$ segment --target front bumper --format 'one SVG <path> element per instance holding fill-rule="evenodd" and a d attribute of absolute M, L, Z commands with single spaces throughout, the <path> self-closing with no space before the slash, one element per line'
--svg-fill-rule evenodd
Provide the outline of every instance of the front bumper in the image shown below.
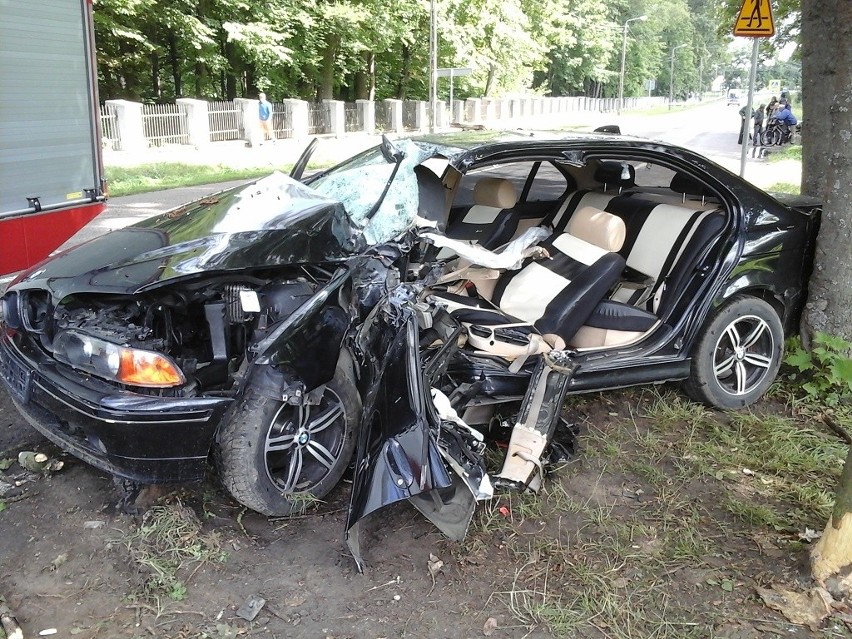
<path fill-rule="evenodd" d="M 208 453 L 218 424 L 231 402 L 230 398 L 191 397 L 185 398 L 144 395 L 121 389 L 52 360 L 24 334 L 9 330 L 0 325 L 0 377 L 19 411 L 35 429 L 63 449 L 93 466 L 118 477 L 142 483 L 165 483 L 195 481 L 203 479 Z"/>

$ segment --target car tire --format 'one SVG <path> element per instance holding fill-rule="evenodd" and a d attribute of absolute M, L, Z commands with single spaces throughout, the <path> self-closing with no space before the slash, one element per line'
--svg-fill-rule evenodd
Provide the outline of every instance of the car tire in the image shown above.
<path fill-rule="evenodd" d="M 250 387 L 240 404 L 230 411 L 217 436 L 214 454 L 221 482 L 227 491 L 240 503 L 260 513 L 270 516 L 284 516 L 301 512 L 312 501 L 324 498 L 338 483 L 350 462 L 356 443 L 356 433 L 361 403 L 352 375 L 345 365 L 339 364 L 334 379 L 327 384 L 319 404 L 315 406 L 294 406 L 261 394 Z"/>
<path fill-rule="evenodd" d="M 736 409 L 750 405 L 764 394 L 774 380 L 781 362 L 783 351 L 783 327 L 776 311 L 770 304 L 758 298 L 742 296 L 734 299 L 713 313 L 701 333 L 693 350 L 690 376 L 683 384 L 685 391 L 692 399 L 720 409 Z"/>

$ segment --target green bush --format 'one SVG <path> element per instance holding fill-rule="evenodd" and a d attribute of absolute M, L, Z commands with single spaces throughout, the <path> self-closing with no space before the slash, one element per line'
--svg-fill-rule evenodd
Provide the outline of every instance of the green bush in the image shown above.
<path fill-rule="evenodd" d="M 809 399 L 818 400 L 830 406 L 852 402 L 852 359 L 848 358 L 852 350 L 852 343 L 841 338 L 818 332 L 814 335 L 812 348 L 809 352 L 803 348 L 800 338 L 794 336 L 788 343 L 788 348 L 784 363 L 793 370 L 789 377 L 793 381 L 800 382 L 801 388 Z"/>

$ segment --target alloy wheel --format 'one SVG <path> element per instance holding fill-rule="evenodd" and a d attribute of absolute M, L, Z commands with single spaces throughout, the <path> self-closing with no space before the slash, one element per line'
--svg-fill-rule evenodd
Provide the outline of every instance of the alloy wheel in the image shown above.
<path fill-rule="evenodd" d="M 266 471 L 270 480 L 284 493 L 295 493 L 308 491 L 331 473 L 335 468 L 344 448 L 346 416 L 341 398 L 331 388 L 327 388 L 319 405 L 294 406 L 287 404 L 282 404 L 272 418 L 264 443 L 264 456 Z"/>
<path fill-rule="evenodd" d="M 746 395 L 762 382 L 772 368 L 775 345 L 771 329 L 765 320 L 754 315 L 748 315 L 737 318 L 726 327 L 717 341 L 715 348 L 713 365 L 716 378 L 723 391 L 732 395 Z"/>

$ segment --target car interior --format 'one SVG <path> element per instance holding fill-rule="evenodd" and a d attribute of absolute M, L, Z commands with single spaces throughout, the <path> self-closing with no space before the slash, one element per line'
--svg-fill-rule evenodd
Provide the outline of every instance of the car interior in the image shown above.
<path fill-rule="evenodd" d="M 447 262 L 449 271 L 465 274 L 433 295 L 468 331 L 468 344 L 482 353 L 514 360 L 519 367 L 528 356 L 554 349 L 606 349 L 633 345 L 657 330 L 670 330 L 714 259 L 729 218 L 717 194 L 691 176 L 658 164 L 609 158 L 591 158 L 582 166 L 553 159 L 516 161 L 480 167 L 462 175 L 449 165 L 440 177 L 444 193 L 444 235 L 498 252 L 531 227 L 543 226 L 552 232 L 541 244 L 547 256 L 527 258 L 518 270 L 478 269 L 464 260 L 447 248 L 433 249 L 432 257 Z"/>

